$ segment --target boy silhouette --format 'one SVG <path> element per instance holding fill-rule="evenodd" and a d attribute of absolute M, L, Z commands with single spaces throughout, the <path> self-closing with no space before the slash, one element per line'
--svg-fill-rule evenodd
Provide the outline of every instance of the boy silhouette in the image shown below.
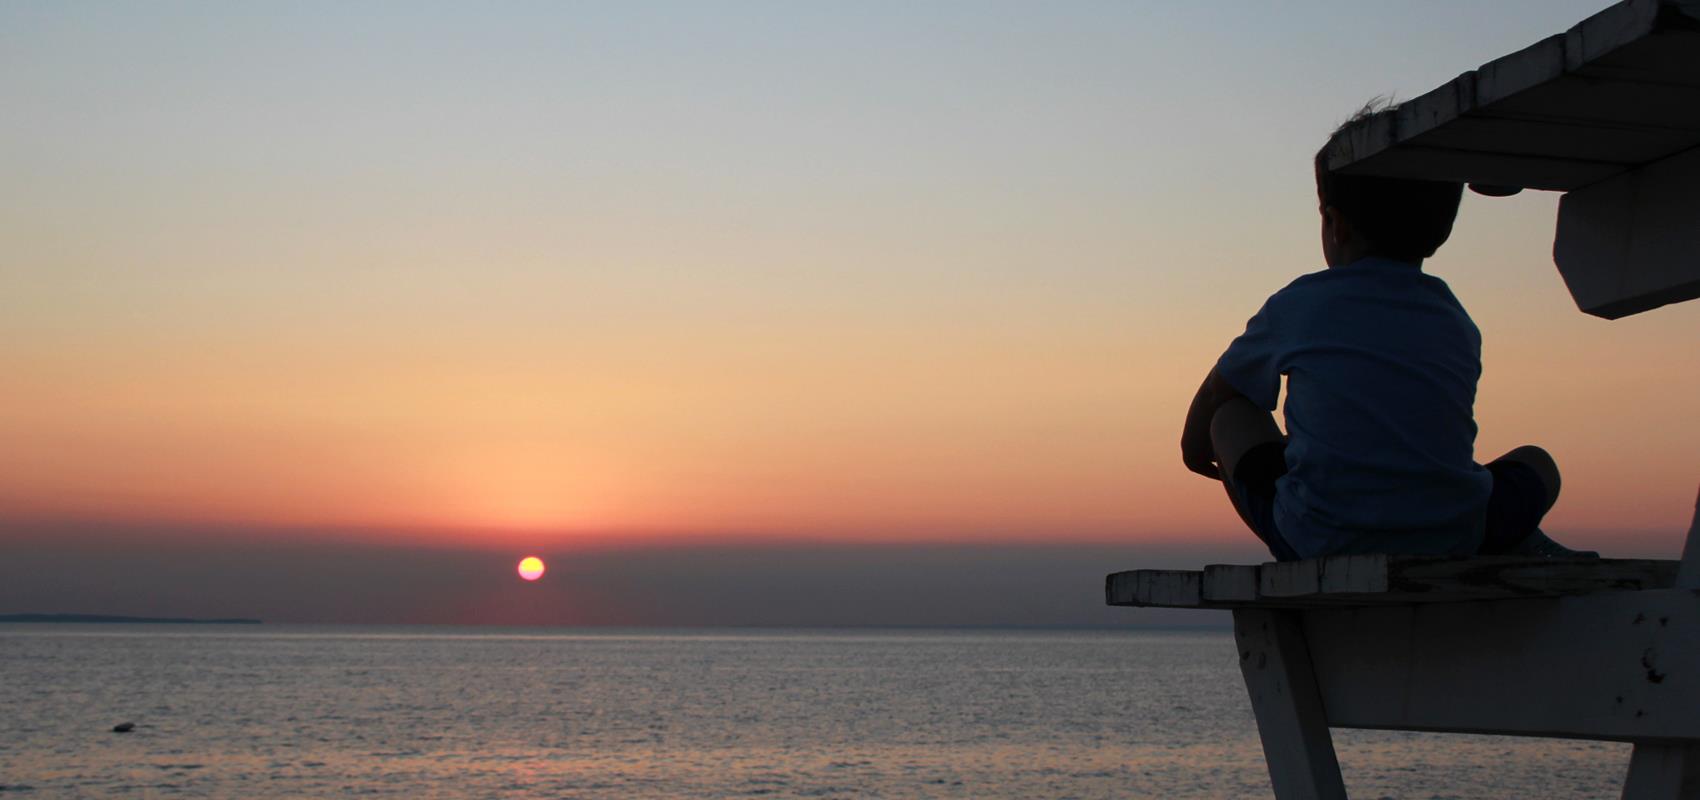
<path fill-rule="evenodd" d="M 1444 281 L 1420 269 L 1450 235 L 1464 186 L 1454 183 L 1347 175 L 1327 171 L 1325 155 L 1341 135 L 1342 126 L 1315 156 L 1315 175 L 1320 205 L 1322 247 L 1327 269 L 1300 276 L 1268 299 L 1207 375 L 1188 411 L 1181 443 L 1186 468 L 1223 482 L 1236 511 L 1279 561 L 1351 553 L 1588 556 L 1553 542 L 1537 527 L 1560 493 L 1560 473 L 1550 454 L 1536 446 L 1519 447 L 1484 466 L 1475 462 L 1473 404 L 1480 372 L 1480 332 Z M 1283 374 L 1286 378 L 1285 436 L 1273 417 Z"/>

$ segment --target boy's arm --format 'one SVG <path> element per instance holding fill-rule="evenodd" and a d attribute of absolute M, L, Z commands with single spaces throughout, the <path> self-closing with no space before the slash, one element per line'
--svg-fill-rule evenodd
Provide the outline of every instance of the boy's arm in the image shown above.
<path fill-rule="evenodd" d="M 1211 421 L 1217 409 L 1240 393 L 1219 376 L 1214 366 L 1204 380 L 1194 397 L 1189 408 L 1183 429 L 1181 444 L 1183 463 L 1191 471 L 1209 478 L 1221 480 L 1211 435 Z"/>
<path fill-rule="evenodd" d="M 1243 398 L 1259 409 L 1273 411 L 1276 407 L 1283 368 L 1283 355 L 1288 349 L 1285 332 L 1290 326 L 1281 325 L 1279 320 L 1290 315 L 1285 310 L 1294 287 L 1299 285 L 1302 277 L 1268 299 L 1247 323 L 1245 331 L 1231 342 L 1209 371 L 1191 403 L 1183 429 L 1181 444 L 1183 463 L 1193 472 L 1218 480 L 1223 479 L 1211 431 L 1213 418 L 1223 405 L 1236 398 Z"/>

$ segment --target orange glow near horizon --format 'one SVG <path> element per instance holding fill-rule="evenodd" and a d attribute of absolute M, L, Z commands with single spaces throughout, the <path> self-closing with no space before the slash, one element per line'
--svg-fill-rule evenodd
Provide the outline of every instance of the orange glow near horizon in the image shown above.
<path fill-rule="evenodd" d="M 435 6 L 402 26 L 359 4 L 169 13 L 126 6 L 46 6 L 8 19 L 3 86 L 18 124 L 0 129 L 0 241 L 0 520 L 104 520 L 267 533 L 316 530 L 385 543 L 460 544 L 510 553 L 658 541 L 1195 542 L 1247 537 L 1217 484 L 1187 473 L 1177 457 L 1181 422 L 1197 382 L 1268 295 L 1320 264 L 1311 155 L 1336 121 L 1373 94 L 1413 97 L 1473 66 L 1575 24 L 1581 5 L 1550 2 L 1487 10 L 1497 23 L 1417 37 L 1412 8 L 1354 10 L 1351 37 L 1321 8 L 1245 7 L 1260 25 L 1224 25 L 1208 3 L 1163 6 L 1161 25 L 1139 4 L 1032 4 L 1013 16 L 926 10 L 934 18 L 788 3 L 757 15 L 654 14 L 541 3 L 484 15 Z M 1566 477 L 1550 530 L 1677 530 L 1687 524 L 1700 471 L 1700 301 L 1606 323 L 1577 312 L 1551 262 L 1557 194 L 1532 191 L 1499 200 L 1467 195 L 1452 239 L 1425 268 L 1447 280 L 1484 333 L 1478 459 L 1534 442 L 1554 453 Z M 1207 69 L 1172 69 L 1196 61 L 1202 41 L 1215 56 Z"/>
<path fill-rule="evenodd" d="M 641 354 L 593 380 L 582 368 L 568 381 L 546 366 L 504 368 L 438 351 L 435 365 L 407 365 L 404 353 L 369 356 L 403 361 L 381 371 L 362 370 L 351 356 L 276 349 L 257 361 L 210 352 L 151 351 L 101 364 L 85 349 L 8 365 L 14 388 L 0 429 L 9 456 L 0 466 L 0 507 L 7 515 L 362 527 L 385 539 L 432 539 L 441 534 L 502 542 L 532 531 L 563 540 L 699 535 L 850 540 L 1165 539 L 1238 534 L 1218 486 L 1185 473 L 1174 454 L 1179 424 L 1197 377 L 1257 299 L 1249 290 L 1233 310 L 1210 311 L 1198 337 L 1180 339 L 1160 324 L 1102 323 L 1047 331 L 986 327 L 945 338 L 922 329 L 863 342 L 825 335 L 785 353 L 763 352 L 760 342 L 667 341 L 655 347 L 695 354 L 696 366 L 645 364 Z M 1697 433 L 1666 421 L 1684 418 L 1686 398 L 1700 395 L 1700 373 L 1651 355 L 1694 328 L 1692 308 L 1661 309 L 1644 318 L 1603 324 L 1567 308 L 1555 275 L 1535 273 L 1550 312 L 1533 319 L 1512 300 L 1471 294 L 1448 274 L 1485 329 L 1487 365 L 1477 409 L 1482 460 L 1528 440 L 1548 446 L 1566 472 L 1566 494 L 1552 516 L 1558 528 L 1669 527 L 1684 524 L 1693 491 Z"/>

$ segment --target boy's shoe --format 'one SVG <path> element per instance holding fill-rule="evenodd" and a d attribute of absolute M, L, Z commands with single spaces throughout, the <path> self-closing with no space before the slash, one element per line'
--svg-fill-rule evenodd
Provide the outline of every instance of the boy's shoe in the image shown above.
<path fill-rule="evenodd" d="M 1581 551 L 1570 549 L 1550 538 L 1537 528 L 1534 532 L 1508 550 L 1505 554 L 1549 558 L 1596 559 L 1600 557 L 1598 551 Z"/>

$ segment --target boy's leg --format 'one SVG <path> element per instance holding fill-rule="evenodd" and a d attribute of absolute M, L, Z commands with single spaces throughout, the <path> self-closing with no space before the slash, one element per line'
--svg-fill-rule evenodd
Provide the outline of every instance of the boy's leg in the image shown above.
<path fill-rule="evenodd" d="M 1274 522 L 1275 481 L 1286 471 L 1284 456 L 1285 439 L 1271 415 L 1241 396 L 1223 404 L 1214 414 L 1211 421 L 1212 442 L 1225 489 L 1234 508 L 1244 522 L 1266 545 L 1277 560 L 1292 560 L 1298 557 L 1281 537 Z"/>
<path fill-rule="evenodd" d="M 1540 481 L 1545 497 L 1542 513 L 1550 510 L 1558 498 L 1562 484 L 1561 476 L 1555 461 L 1549 453 L 1540 447 L 1532 445 L 1524 445 L 1510 451 L 1489 463 L 1517 463 L 1528 467 L 1535 472 Z"/>
<path fill-rule="evenodd" d="M 1550 454 L 1540 447 L 1526 445 L 1515 449 L 1485 465 L 1495 480 L 1489 502 L 1482 553 L 1571 558 L 1599 557 L 1596 552 L 1571 550 L 1547 537 L 1538 526 L 1558 498 L 1562 483 L 1558 467 Z"/>
<path fill-rule="evenodd" d="M 1260 408 L 1244 397 L 1236 397 L 1222 405 L 1214 414 L 1211 421 L 1212 442 L 1222 474 L 1225 478 L 1235 475 L 1235 470 L 1245 456 L 1257 446 L 1267 444 L 1284 444 L 1285 438 L 1270 413 Z"/>

